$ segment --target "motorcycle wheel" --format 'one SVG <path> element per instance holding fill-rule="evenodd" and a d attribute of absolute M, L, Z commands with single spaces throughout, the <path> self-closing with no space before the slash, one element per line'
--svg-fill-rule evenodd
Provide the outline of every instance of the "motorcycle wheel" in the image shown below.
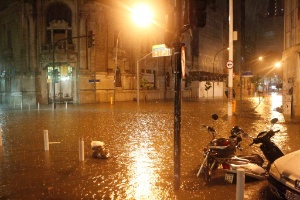
<path fill-rule="evenodd" d="M 210 183 L 211 179 L 211 173 L 208 167 L 206 166 L 208 165 L 205 165 L 202 170 L 201 172 L 202 176 L 206 183 Z"/>
<path fill-rule="evenodd" d="M 210 183 L 211 181 L 211 170 L 209 169 L 207 169 L 207 172 L 205 174 L 205 179 L 206 183 Z"/>

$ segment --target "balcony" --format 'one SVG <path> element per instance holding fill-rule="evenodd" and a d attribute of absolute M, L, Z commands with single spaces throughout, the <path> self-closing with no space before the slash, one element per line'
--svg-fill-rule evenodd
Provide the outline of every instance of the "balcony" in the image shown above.
<path fill-rule="evenodd" d="M 64 50 L 65 52 L 69 51 L 70 52 L 74 52 L 75 50 L 75 45 L 73 44 L 60 44 L 56 46 L 55 49 L 56 50 Z M 44 44 L 46 45 L 41 45 L 41 53 L 48 53 L 53 51 L 53 44 Z"/>
<path fill-rule="evenodd" d="M 55 60 L 58 62 L 62 62 L 75 63 L 77 60 L 77 54 L 75 50 L 75 46 L 74 44 L 70 44 L 64 45 L 66 44 L 60 45 L 62 44 L 55 46 L 55 54 L 54 52 Z M 48 45 L 50 44 L 46 45 L 41 45 L 40 58 L 41 59 L 40 61 L 44 63 L 51 63 L 53 59 L 53 46 L 52 44 Z"/>

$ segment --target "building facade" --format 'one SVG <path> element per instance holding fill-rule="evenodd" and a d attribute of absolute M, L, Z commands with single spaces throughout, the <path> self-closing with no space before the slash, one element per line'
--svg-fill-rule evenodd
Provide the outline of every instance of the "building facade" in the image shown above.
<path fill-rule="evenodd" d="M 131 23 L 126 10 L 116 3 L 107 1 L 71 1 L 67 0 L 57 1 L 46 0 L 44 1 L 2 1 L 1 16 L 1 56 L 1 99 L 2 103 L 17 102 L 35 104 L 39 102 L 44 103 L 59 102 L 71 101 L 81 103 L 107 102 L 114 98 L 119 101 L 133 100 L 136 96 L 136 61 L 151 51 L 151 45 L 163 42 L 158 31 L 153 29 L 146 30 L 147 34 L 143 33 L 135 28 Z M 163 59 L 156 58 L 149 61 L 140 68 L 142 72 L 156 80 L 155 87 L 156 95 L 163 95 L 163 85 L 158 77 L 164 77 L 162 69 Z M 93 31 L 95 44 L 89 44 L 88 37 Z M 118 42 L 118 48 L 115 47 Z"/>
<path fill-rule="evenodd" d="M 128 9 L 129 1 L 90 0 L 44 0 L 40 1 L 32 0 L 0 0 L 0 7 L 0 103 L 46 104 L 67 102 L 80 103 L 93 103 L 119 101 L 130 101 L 139 99 L 160 99 L 173 98 L 173 62 L 172 57 L 151 57 L 152 45 L 164 44 L 164 15 L 172 9 L 173 1 L 167 1 L 156 3 L 152 1 L 156 11 L 161 13 L 158 19 L 158 26 L 152 26 L 147 29 L 140 29 L 134 26 L 131 22 Z M 228 33 L 226 7 L 222 0 L 217 1 L 208 1 L 207 11 L 208 15 L 207 25 L 203 28 L 194 29 L 193 40 L 188 35 L 184 41 L 186 48 L 187 74 L 191 79 L 182 82 L 189 82 L 182 87 L 190 87 L 192 81 L 214 80 L 214 78 L 201 79 L 208 75 L 223 82 L 226 52 L 215 55 L 219 50 L 227 46 L 226 36 Z M 200 73 L 202 77 L 189 75 L 192 72 Z M 138 83 L 141 91 L 137 93 Z M 139 71 L 136 70 L 139 64 Z"/>
<path fill-rule="evenodd" d="M 299 71 L 300 61 L 299 55 L 300 49 L 300 24 L 299 26 L 300 18 L 300 14 L 299 10 L 300 2 L 299 0 L 287 0 L 285 2 L 284 25 L 284 49 L 282 57 L 283 63 L 283 105 L 284 113 L 291 116 L 300 116 L 300 69 Z"/>

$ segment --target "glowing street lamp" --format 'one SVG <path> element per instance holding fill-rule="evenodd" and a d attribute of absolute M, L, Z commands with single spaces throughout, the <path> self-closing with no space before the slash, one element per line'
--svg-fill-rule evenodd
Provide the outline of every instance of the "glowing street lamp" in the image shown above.
<path fill-rule="evenodd" d="M 140 5 L 136 5 L 136 6 L 132 11 L 132 18 L 135 23 L 139 26 L 143 27 L 147 26 L 153 22 L 153 13 L 150 7 L 146 4 L 138 4 Z"/>
<path fill-rule="evenodd" d="M 153 13 L 151 9 L 148 5 L 144 4 L 138 4 L 135 8 L 130 10 L 130 11 L 132 14 L 132 18 L 135 23 L 139 26 L 141 27 L 145 27 L 149 25 L 152 21 Z M 117 36 L 116 43 L 116 50 L 115 63 L 116 61 L 115 69 L 114 88 L 114 96 L 113 100 L 115 105 L 116 99 L 116 83 L 118 64 L 118 53 L 119 39 L 121 32 L 125 26 L 124 24 L 123 26 L 120 30 Z M 137 80 L 139 80 L 138 78 Z"/>

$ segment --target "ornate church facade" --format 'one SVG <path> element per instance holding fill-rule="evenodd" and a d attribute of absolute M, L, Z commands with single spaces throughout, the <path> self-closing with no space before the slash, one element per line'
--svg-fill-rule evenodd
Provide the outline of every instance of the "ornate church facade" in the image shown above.
<path fill-rule="evenodd" d="M 12 103 L 47 104 L 55 102 L 94 103 L 116 101 L 131 101 L 137 98 L 137 74 L 142 82 L 147 82 L 151 87 L 151 91 L 147 91 L 147 99 L 160 99 L 165 98 L 167 85 L 165 85 L 166 63 L 166 58 L 152 58 L 151 55 L 140 61 L 140 59 L 151 52 L 152 45 L 162 43 L 162 35 L 157 28 L 149 28 L 141 31 L 133 25 L 125 6 L 108 1 L 64 0 L 20 1 L 2 1 L 0 9 L 0 23 L 1 27 L 0 34 L 0 74 L 0 99 L 2 103 Z M 137 73 L 137 60 L 141 67 Z M 145 95 L 141 91 L 141 99 Z"/>

